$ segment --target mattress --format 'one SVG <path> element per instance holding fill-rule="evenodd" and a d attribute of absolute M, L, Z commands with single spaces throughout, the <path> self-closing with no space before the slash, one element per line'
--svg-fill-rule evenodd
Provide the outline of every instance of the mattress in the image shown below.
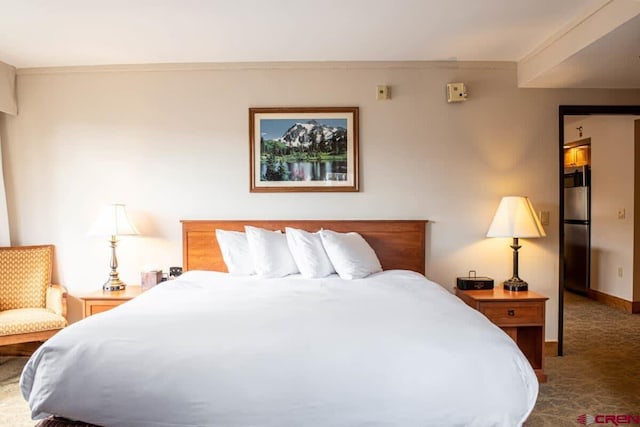
<path fill-rule="evenodd" d="M 234 277 L 224 273 L 193 271 L 151 289 L 128 303 L 68 326 L 40 347 L 25 365 L 20 384 L 23 395 L 29 403 L 34 419 L 55 415 L 109 427 L 208 426 L 521 426 L 535 404 L 539 384 L 525 356 L 505 333 L 440 286 L 413 272 L 392 269 L 358 280 L 345 281 L 334 275 L 321 279 L 305 279 L 298 275 L 277 279 Z"/>

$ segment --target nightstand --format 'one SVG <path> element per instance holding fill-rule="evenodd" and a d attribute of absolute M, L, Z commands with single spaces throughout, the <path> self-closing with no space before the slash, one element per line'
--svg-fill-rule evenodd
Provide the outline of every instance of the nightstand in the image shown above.
<path fill-rule="evenodd" d="M 106 292 L 102 290 L 97 291 L 89 295 L 79 298 L 83 300 L 83 318 L 102 312 L 107 311 L 134 298 L 142 293 L 141 286 L 127 286 L 125 290 L 119 291 Z"/>
<path fill-rule="evenodd" d="M 515 341 L 534 369 L 539 382 L 546 382 L 547 377 L 544 371 L 545 304 L 548 298 L 531 291 L 509 292 L 500 287 L 488 290 L 462 290 L 455 288 L 455 294 L 468 305 L 484 314 L 487 318 L 502 329 Z"/>

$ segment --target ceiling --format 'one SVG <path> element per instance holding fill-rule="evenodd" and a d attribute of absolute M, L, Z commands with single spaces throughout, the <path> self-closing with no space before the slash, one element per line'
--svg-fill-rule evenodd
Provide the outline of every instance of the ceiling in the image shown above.
<path fill-rule="evenodd" d="M 128 64 L 226 62 L 339 61 L 509 61 L 518 63 L 520 87 L 640 87 L 640 0 L 293 0 L 117 0 L 103 1 L 71 0 L 0 0 L 0 60 L 20 68 Z M 610 73 L 610 64 L 615 64 L 615 74 Z"/>
<path fill-rule="evenodd" d="M 609 88 L 640 88 L 640 14 L 633 18 L 574 54 L 569 56 L 551 68 L 533 83 L 529 87 L 559 87 L 592 88 L 604 87 Z"/>

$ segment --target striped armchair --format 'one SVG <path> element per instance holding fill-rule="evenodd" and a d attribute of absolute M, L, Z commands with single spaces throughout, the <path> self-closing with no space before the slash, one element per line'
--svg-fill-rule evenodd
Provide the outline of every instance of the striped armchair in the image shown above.
<path fill-rule="evenodd" d="M 59 285 L 51 285 L 51 276 L 53 261 L 53 245 L 42 246 L 0 247 L 0 346 L 5 345 L 37 341 L 45 341 L 67 325 L 66 314 L 66 289 Z"/>

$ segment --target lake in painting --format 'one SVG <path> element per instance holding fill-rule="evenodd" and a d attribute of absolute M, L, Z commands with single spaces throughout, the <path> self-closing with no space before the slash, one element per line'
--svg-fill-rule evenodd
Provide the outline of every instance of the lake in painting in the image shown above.
<path fill-rule="evenodd" d="M 347 181 L 347 160 L 319 160 L 317 161 L 311 161 L 275 162 L 270 168 L 266 162 L 261 163 L 261 181 Z"/>

